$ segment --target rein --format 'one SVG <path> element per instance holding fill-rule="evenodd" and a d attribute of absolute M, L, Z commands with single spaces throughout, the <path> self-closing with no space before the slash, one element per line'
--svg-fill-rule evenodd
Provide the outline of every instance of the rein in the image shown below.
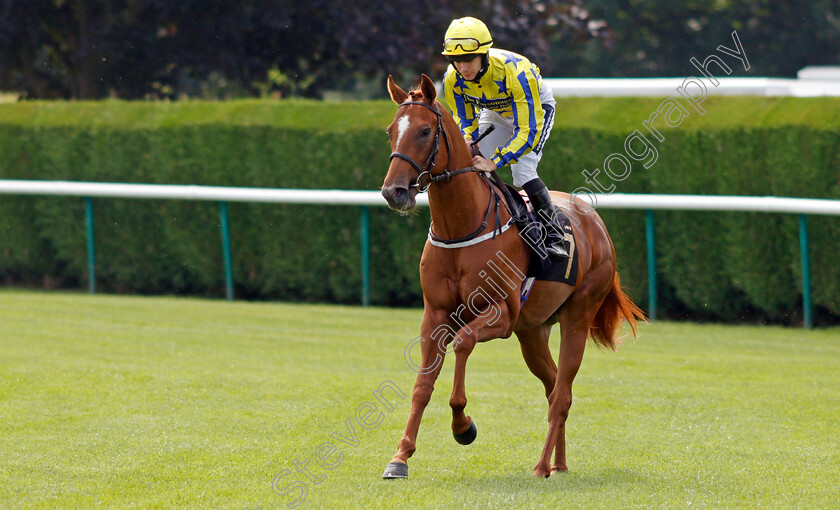
<path fill-rule="evenodd" d="M 478 172 L 490 189 L 491 195 L 484 221 L 471 233 L 463 237 L 455 239 L 444 239 L 437 236 L 432 232 L 432 225 L 430 225 L 428 237 L 431 244 L 438 247 L 454 249 L 473 245 L 495 237 L 505 232 L 514 222 L 513 216 L 502 226 L 500 210 L 501 195 L 491 183 L 484 172 L 471 166 L 452 171 L 445 169 L 439 175 L 432 175 L 431 172 L 440 148 L 440 137 L 442 132 L 448 150 L 450 147 L 448 135 L 442 124 L 442 115 L 436 105 L 433 107 L 424 102 L 416 101 L 405 101 L 399 105 L 400 107 L 410 105 L 420 105 L 432 111 L 437 116 L 437 125 L 433 145 L 425 161 L 421 165 L 408 155 L 395 151 L 390 155 L 390 160 L 396 157 L 404 160 L 411 164 L 418 173 L 417 181 L 409 186 L 416 187 L 420 193 L 427 191 L 432 183 L 447 182 L 455 175 L 470 172 Z M 492 232 L 481 236 L 478 235 L 487 227 L 495 204 L 496 216 L 495 225 Z M 422 180 L 428 174 L 429 182 L 424 186 Z M 506 201 L 505 208 L 509 210 Z M 488 134 L 490 129 L 483 134 Z"/>

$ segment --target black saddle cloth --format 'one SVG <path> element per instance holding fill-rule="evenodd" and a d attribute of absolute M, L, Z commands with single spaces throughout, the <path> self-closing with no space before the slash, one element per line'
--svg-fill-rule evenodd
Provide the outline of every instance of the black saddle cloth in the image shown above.
<path fill-rule="evenodd" d="M 554 281 L 575 285 L 578 273 L 578 253 L 570 220 L 562 209 L 555 208 L 559 223 L 565 236 L 565 246 L 570 258 L 554 264 L 544 252 L 542 240 L 545 236 L 542 231 L 543 227 L 527 204 L 524 197 L 512 186 L 501 181 L 494 171 L 493 175 L 496 185 L 500 187 L 516 224 L 520 230 L 520 235 L 530 248 L 531 258 L 528 271 L 526 276 L 534 277 L 538 280 Z"/>

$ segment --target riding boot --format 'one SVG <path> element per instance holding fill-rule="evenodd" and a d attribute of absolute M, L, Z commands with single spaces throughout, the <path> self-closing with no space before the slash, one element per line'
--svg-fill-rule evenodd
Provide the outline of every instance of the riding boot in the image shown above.
<path fill-rule="evenodd" d="M 569 254 L 565 247 L 564 234 L 551 199 L 547 188 L 541 179 L 537 178 L 530 181 L 523 186 L 533 206 L 536 215 L 542 228 L 547 232 L 544 241 L 546 251 L 550 259 L 554 262 L 561 262 L 569 258 Z"/>

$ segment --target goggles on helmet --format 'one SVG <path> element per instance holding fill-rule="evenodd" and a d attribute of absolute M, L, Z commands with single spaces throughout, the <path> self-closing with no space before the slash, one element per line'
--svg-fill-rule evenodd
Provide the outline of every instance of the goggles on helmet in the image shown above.
<path fill-rule="evenodd" d="M 492 41 L 484 43 L 479 42 L 479 40 L 474 38 L 451 38 L 445 40 L 443 46 L 445 51 L 449 53 L 455 52 L 459 46 L 462 51 L 469 53 L 476 52 L 481 47 L 492 43 Z"/>

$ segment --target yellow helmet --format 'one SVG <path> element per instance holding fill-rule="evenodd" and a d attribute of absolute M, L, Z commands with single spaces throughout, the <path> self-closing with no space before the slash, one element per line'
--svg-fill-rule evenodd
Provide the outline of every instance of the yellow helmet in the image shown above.
<path fill-rule="evenodd" d="M 486 54 L 493 43 L 491 35 L 485 24 L 481 21 L 472 17 L 465 17 L 452 21 L 445 34 L 442 54 L 452 60 L 456 60 L 460 56 L 466 55 L 471 57 L 478 54 Z"/>

